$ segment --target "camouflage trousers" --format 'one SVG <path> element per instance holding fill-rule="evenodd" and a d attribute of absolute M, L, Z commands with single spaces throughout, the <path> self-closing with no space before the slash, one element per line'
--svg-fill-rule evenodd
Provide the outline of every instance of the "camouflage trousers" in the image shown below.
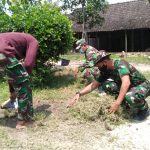
<path fill-rule="evenodd" d="M 100 74 L 100 72 L 98 68 L 97 67 L 93 67 L 91 68 L 85 68 L 82 72 L 82 77 L 83 75 L 84 79 L 87 79 L 89 83 L 90 83 L 96 79 L 98 79 Z"/>
<path fill-rule="evenodd" d="M 146 80 L 146 81 L 135 87 L 131 87 L 126 94 L 124 99 L 123 103 L 130 108 L 133 109 L 143 110 L 148 107 L 148 105 L 146 101 L 145 102 L 146 96 L 147 98 L 150 94 L 150 82 Z M 107 81 L 103 82 L 101 86 L 102 90 L 106 92 L 108 94 L 118 96 L 120 89 L 120 87 L 113 81 Z"/>
<path fill-rule="evenodd" d="M 5 71 L 9 81 L 13 87 L 17 95 L 18 103 L 18 120 L 32 120 L 33 116 L 33 112 L 32 97 L 32 92 L 31 88 L 30 77 L 26 70 L 25 69 L 19 61 L 14 57 L 13 58 L 5 57 L 5 55 L 1 54 L 0 55 L 0 66 L 4 68 L 4 72 Z"/>

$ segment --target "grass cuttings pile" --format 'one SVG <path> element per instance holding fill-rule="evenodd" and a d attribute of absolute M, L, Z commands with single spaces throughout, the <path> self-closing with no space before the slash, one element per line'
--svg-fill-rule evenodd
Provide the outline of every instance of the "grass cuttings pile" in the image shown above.
<path fill-rule="evenodd" d="M 119 110 L 115 113 L 109 113 L 108 111 L 108 107 L 109 109 L 111 105 L 114 101 L 115 100 L 114 97 L 106 95 L 104 96 L 99 95 L 98 91 L 94 91 L 94 92 L 85 96 L 81 97 L 81 98 L 77 104 L 69 110 L 70 115 L 71 115 L 76 118 L 79 119 L 87 121 L 95 121 L 99 120 L 104 123 L 104 124 L 107 129 L 109 125 L 115 126 L 113 125 L 118 125 L 124 123 L 126 119 L 129 119 L 131 114 L 124 109 L 123 107 L 119 107 Z"/>

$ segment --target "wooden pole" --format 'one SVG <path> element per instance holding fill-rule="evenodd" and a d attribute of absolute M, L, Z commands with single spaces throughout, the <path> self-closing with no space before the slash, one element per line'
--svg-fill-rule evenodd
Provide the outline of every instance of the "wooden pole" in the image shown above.
<path fill-rule="evenodd" d="M 131 33 L 131 50 L 133 53 L 134 49 L 134 30 L 132 30 Z"/>
<path fill-rule="evenodd" d="M 109 46 L 108 44 L 109 50 L 110 53 L 112 48 L 111 42 L 112 38 L 111 40 L 111 32 L 109 32 L 108 35 L 109 41 L 108 39 Z"/>
<path fill-rule="evenodd" d="M 127 52 L 128 45 L 127 40 L 127 31 L 125 29 L 125 52 Z"/>
<path fill-rule="evenodd" d="M 141 34 L 141 47 L 140 51 L 143 51 L 144 49 L 144 41 L 143 30 L 142 29 L 140 30 Z"/>

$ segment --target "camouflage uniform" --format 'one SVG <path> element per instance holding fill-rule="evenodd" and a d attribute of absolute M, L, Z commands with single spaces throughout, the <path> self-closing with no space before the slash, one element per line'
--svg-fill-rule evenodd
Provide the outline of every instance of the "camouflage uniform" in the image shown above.
<path fill-rule="evenodd" d="M 18 120 L 32 120 L 33 114 L 32 97 L 32 92 L 30 82 L 30 77 L 26 70 L 25 69 L 19 61 L 14 57 L 10 58 L 11 57 L 7 57 L 3 54 L 0 54 L 0 66 L 3 68 L 6 73 L 8 77 L 9 83 L 11 80 L 11 83 L 17 94 L 18 102 Z"/>
<path fill-rule="evenodd" d="M 121 78 L 125 75 L 129 75 L 131 84 L 129 89 L 125 96 L 124 101 L 130 108 L 133 108 L 141 110 L 147 109 L 148 106 L 146 101 L 145 100 L 146 97 L 150 95 L 150 83 L 141 73 L 137 71 L 135 67 L 134 67 L 130 64 L 124 60 L 116 60 L 115 59 L 114 64 L 115 69 L 112 71 L 101 71 L 101 76 L 98 81 L 102 83 L 101 85 L 103 90 L 107 93 L 109 94 L 118 96 L 120 90 L 121 84 Z M 111 79 L 113 79 L 113 81 L 106 80 L 110 78 Z"/>
<path fill-rule="evenodd" d="M 95 47 L 89 46 L 86 51 L 85 54 L 85 59 L 86 59 L 85 63 L 80 66 L 79 65 L 79 69 L 82 73 L 82 76 L 90 82 L 92 82 L 94 80 L 99 78 L 100 72 L 98 68 L 96 67 L 94 67 L 94 61 L 97 57 L 99 53 L 99 51 L 94 48 Z"/>

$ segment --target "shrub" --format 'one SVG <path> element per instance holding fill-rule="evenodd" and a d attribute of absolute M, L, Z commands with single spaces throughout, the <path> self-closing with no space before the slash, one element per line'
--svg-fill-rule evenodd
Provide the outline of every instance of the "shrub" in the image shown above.
<path fill-rule="evenodd" d="M 1 28 L 0 31 L 3 32 L 13 31 L 30 33 L 31 34 L 35 37 L 36 37 L 39 42 L 39 46 L 40 46 L 37 58 L 37 64 L 35 69 L 33 73 L 33 80 L 36 80 L 37 83 L 46 83 L 49 78 L 46 77 L 49 75 L 50 71 L 45 65 L 44 67 L 44 62 L 45 62 L 50 59 L 53 60 L 58 60 L 60 55 L 65 53 L 71 48 L 73 41 L 72 23 L 69 20 L 67 16 L 62 15 L 59 8 L 55 6 L 51 5 L 53 4 L 43 3 L 45 4 L 35 5 L 15 5 L 10 7 L 11 13 L 10 17 L 7 19 L 3 19 L 0 23 Z M 0 18 L 4 18 L 4 14 L 0 16 L 2 17 Z"/>

